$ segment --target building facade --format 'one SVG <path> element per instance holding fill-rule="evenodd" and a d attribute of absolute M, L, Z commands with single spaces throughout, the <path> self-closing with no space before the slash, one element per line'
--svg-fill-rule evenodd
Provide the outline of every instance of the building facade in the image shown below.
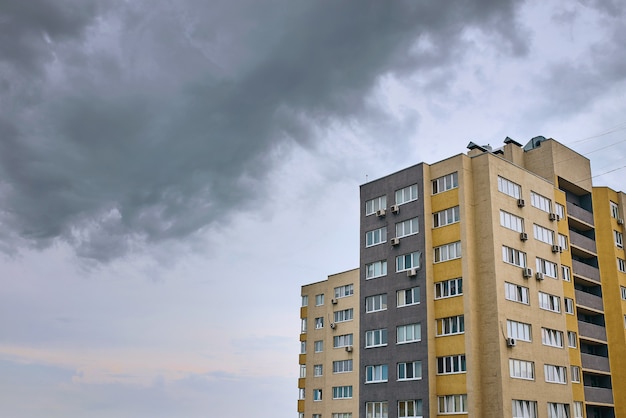
<path fill-rule="evenodd" d="M 433 164 L 421 163 L 361 186 L 359 300 L 354 312 L 360 319 L 354 342 L 359 352 L 358 379 L 352 396 L 360 418 L 433 417 L 437 416 L 587 418 L 626 417 L 626 376 L 626 256 L 623 243 L 625 193 L 592 186 L 589 160 L 554 140 L 536 136 L 525 147 L 509 138 L 496 150 L 470 143 L 469 151 Z M 304 418 L 310 417 L 307 407 L 303 409 Z"/>

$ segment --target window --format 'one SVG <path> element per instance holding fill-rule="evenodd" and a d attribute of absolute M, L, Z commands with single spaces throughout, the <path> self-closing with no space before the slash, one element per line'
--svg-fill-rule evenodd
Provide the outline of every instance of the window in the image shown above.
<path fill-rule="evenodd" d="M 403 400 L 398 402 L 398 418 L 406 418 L 421 417 L 423 416 L 422 407 L 422 400 Z"/>
<path fill-rule="evenodd" d="M 571 381 L 575 383 L 580 383 L 580 367 L 578 366 L 572 366 L 570 367 L 571 373 Z"/>
<path fill-rule="evenodd" d="M 315 319 L 315 329 L 319 329 L 323 328 L 324 324 L 324 317 L 318 317 L 316 318 Z"/>
<path fill-rule="evenodd" d="M 533 227 L 534 235 L 535 239 L 536 239 L 542 242 L 552 245 L 554 244 L 554 232 L 551 230 L 543 227 L 536 224 L 534 224 Z"/>
<path fill-rule="evenodd" d="M 577 336 L 576 332 L 570 331 L 567 332 L 568 338 L 568 347 L 572 348 L 576 348 L 577 346 Z"/>
<path fill-rule="evenodd" d="M 456 355 L 441 357 L 437 358 L 438 369 L 437 374 L 450 374 L 461 373 L 466 372 L 466 358 L 465 354 Z"/>
<path fill-rule="evenodd" d="M 319 340 L 314 342 L 314 352 L 316 353 L 323 352 L 323 340 Z"/>
<path fill-rule="evenodd" d="M 347 285 L 334 288 L 335 299 L 336 298 L 341 298 L 349 296 L 352 296 L 354 291 L 353 288 L 353 284 L 349 284 Z"/>
<path fill-rule="evenodd" d="M 570 268 L 566 266 L 561 266 L 562 278 L 565 281 L 570 282 L 571 280 Z"/>
<path fill-rule="evenodd" d="M 383 328 L 384 329 L 378 329 L 374 330 L 366 331 L 365 338 L 365 347 L 368 348 L 374 347 L 383 346 L 387 345 L 387 329 Z"/>
<path fill-rule="evenodd" d="M 302 333 L 306 333 L 307 331 L 307 327 L 308 319 L 306 318 L 302 318 L 301 321 L 301 331 Z"/>
<path fill-rule="evenodd" d="M 306 341 L 301 341 L 301 345 L 300 354 L 306 354 Z"/>
<path fill-rule="evenodd" d="M 559 313 L 561 312 L 560 303 L 560 297 L 546 293 L 542 292 L 538 292 L 539 298 L 539 306 L 541 309 L 548 310 L 554 312 Z"/>
<path fill-rule="evenodd" d="M 420 257 L 421 253 L 418 251 L 412 253 L 399 256 L 396 257 L 396 271 L 398 272 L 405 271 L 414 268 L 420 269 Z"/>
<path fill-rule="evenodd" d="M 460 394 L 458 395 L 446 395 L 438 397 L 438 405 L 440 414 L 449 414 L 462 413 L 467 412 L 467 394 Z"/>
<path fill-rule="evenodd" d="M 464 315 L 459 315 L 445 318 L 437 319 L 437 328 L 436 335 L 439 336 L 450 335 L 464 333 Z"/>
<path fill-rule="evenodd" d="M 624 300 L 626 300 L 626 287 L 622 286 L 620 286 L 621 295 L 621 299 Z"/>
<path fill-rule="evenodd" d="M 454 223 L 459 222 L 460 218 L 460 213 L 459 206 L 454 206 L 456 207 L 449 208 L 433 214 L 433 227 L 435 228 L 445 226 Z"/>
<path fill-rule="evenodd" d="M 352 418 L 352 413 L 333 413 L 332 416 L 332 418 Z"/>
<path fill-rule="evenodd" d="M 509 359 L 509 363 L 510 375 L 511 378 L 531 380 L 535 380 L 534 363 L 535 362 L 522 360 L 514 359 Z"/>
<path fill-rule="evenodd" d="M 366 234 L 366 247 L 369 247 L 383 243 L 387 241 L 387 227 L 383 227 L 375 230 L 369 231 Z"/>
<path fill-rule="evenodd" d="M 559 217 L 559 219 L 564 219 L 565 217 L 565 208 L 564 206 L 560 204 L 555 202 L 555 212 Z"/>
<path fill-rule="evenodd" d="M 520 251 L 506 246 L 502 246 L 503 261 L 520 267 L 526 267 L 526 253 Z"/>
<path fill-rule="evenodd" d="M 526 287 L 505 282 L 505 299 L 529 305 L 529 289 Z"/>
<path fill-rule="evenodd" d="M 373 383 L 388 382 L 388 365 L 374 365 L 372 366 L 366 366 L 366 374 L 365 383 Z"/>
<path fill-rule="evenodd" d="M 434 263 L 446 261 L 462 257 L 461 256 L 461 245 L 460 241 L 453 243 L 448 244 L 438 247 L 434 248 Z"/>
<path fill-rule="evenodd" d="M 542 272 L 545 275 L 552 278 L 557 278 L 557 264 L 541 258 L 537 257 L 536 260 L 536 267 L 538 272 Z"/>
<path fill-rule="evenodd" d="M 384 401 L 380 402 L 366 402 L 366 418 L 388 418 L 388 401 Z"/>
<path fill-rule="evenodd" d="M 537 405 L 536 401 L 520 400 L 512 400 L 512 418 L 537 418 Z"/>
<path fill-rule="evenodd" d="M 322 401 L 322 389 L 314 389 L 313 392 L 313 401 Z"/>
<path fill-rule="evenodd" d="M 404 362 L 398 363 L 397 367 L 398 371 L 397 380 L 399 381 L 412 380 L 417 380 L 422 378 L 422 366 L 421 361 L 415 361 L 411 362 Z"/>
<path fill-rule="evenodd" d="M 312 414 L 312 418 L 322 418 L 322 414 Z"/>
<path fill-rule="evenodd" d="M 396 331 L 397 337 L 397 343 L 400 344 L 421 341 L 421 324 L 417 323 L 415 324 L 410 324 L 397 327 Z"/>
<path fill-rule="evenodd" d="M 524 231 L 524 224 L 523 219 L 510 213 L 500 210 L 500 222 L 503 227 L 507 228 L 520 233 Z"/>
<path fill-rule="evenodd" d="M 539 209 L 548 213 L 552 212 L 551 211 L 551 200 L 543 196 L 532 191 L 531 192 L 531 205 Z"/>
<path fill-rule="evenodd" d="M 386 310 L 387 308 L 387 294 L 381 294 L 377 295 L 374 295 L 366 298 L 366 312 L 368 313 Z"/>
<path fill-rule="evenodd" d="M 333 338 L 333 347 L 336 348 L 344 347 L 353 345 L 353 334 L 345 334 L 347 335 L 343 335 L 335 336 Z"/>
<path fill-rule="evenodd" d="M 521 199 L 521 186 L 502 177 L 498 176 L 498 189 L 499 191 L 517 199 Z"/>
<path fill-rule="evenodd" d="M 556 347 L 563 348 L 563 332 L 561 331 L 546 328 L 542 328 L 542 342 L 544 345 Z"/>
<path fill-rule="evenodd" d="M 308 297 L 307 295 L 303 295 L 302 298 L 302 302 L 301 306 L 304 307 L 308 306 Z"/>
<path fill-rule="evenodd" d="M 306 365 L 302 364 L 300 366 L 300 372 L 299 377 L 301 378 L 305 378 L 306 376 Z"/>
<path fill-rule="evenodd" d="M 435 299 L 439 299 L 449 297 L 460 295 L 463 293 L 462 278 L 457 278 L 435 283 Z"/>
<path fill-rule="evenodd" d="M 396 238 L 400 238 L 411 235 L 416 234 L 419 232 L 418 218 L 417 217 L 401 222 L 395 224 L 396 230 Z"/>
<path fill-rule="evenodd" d="M 319 364 L 318 365 L 314 365 L 314 377 L 318 377 L 323 375 L 323 365 Z"/>
<path fill-rule="evenodd" d="M 551 383 L 557 383 L 566 384 L 567 382 L 566 371 L 566 367 L 546 364 L 544 366 L 544 371 L 545 381 Z"/>
<path fill-rule="evenodd" d="M 432 181 L 432 195 L 436 194 L 458 187 L 458 174 L 459 173 L 456 172 L 440 177 Z"/>
<path fill-rule="evenodd" d="M 365 215 L 368 216 L 374 214 L 379 210 L 384 209 L 386 209 L 386 196 L 382 196 L 366 201 L 365 208 Z"/>
<path fill-rule="evenodd" d="M 567 236 L 564 235 L 559 233 L 558 236 L 558 244 L 561 248 L 563 250 L 567 250 L 568 248 L 568 243 Z"/>
<path fill-rule="evenodd" d="M 507 320 L 507 334 L 509 338 L 513 338 L 517 340 L 530 342 L 532 337 L 531 330 L 531 325 L 524 323 L 511 320 Z"/>
<path fill-rule="evenodd" d="M 397 291 L 397 307 L 401 307 L 413 305 L 420 303 L 420 287 L 413 287 L 411 288 Z"/>
<path fill-rule="evenodd" d="M 324 294 L 319 294 L 315 296 L 315 306 L 320 306 L 324 304 Z"/>
<path fill-rule="evenodd" d="M 334 387 L 332 388 L 333 394 L 333 399 L 343 399 L 352 398 L 352 395 L 353 391 L 352 386 L 337 386 L 339 387 Z"/>
<path fill-rule="evenodd" d="M 366 275 L 366 279 L 370 279 L 387 275 L 387 260 L 382 260 L 372 263 L 365 265 Z"/>
<path fill-rule="evenodd" d="M 348 309 L 334 312 L 334 322 L 343 322 L 353 320 L 353 307 Z"/>
<path fill-rule="evenodd" d="M 555 403 L 548 402 L 548 418 L 570 418 L 569 404 Z"/>
<path fill-rule="evenodd" d="M 611 217 L 618 219 L 619 217 L 619 206 L 618 204 L 611 201 L 610 202 Z"/>
<path fill-rule="evenodd" d="M 626 272 L 626 260 L 619 258 L 617 258 L 617 260 L 618 270 L 621 272 Z"/>
<path fill-rule="evenodd" d="M 573 404 L 573 417 L 576 418 L 583 418 L 583 402 L 579 401 L 574 401 Z"/>
<path fill-rule="evenodd" d="M 614 232 L 615 244 L 618 248 L 623 248 L 623 235 L 622 233 L 617 231 L 612 231 Z"/>
<path fill-rule="evenodd" d="M 298 399 L 303 400 L 305 399 L 305 390 L 304 388 L 300 388 L 299 391 Z"/>
<path fill-rule="evenodd" d="M 353 370 L 353 361 L 354 360 L 350 359 L 349 360 L 345 360 L 333 361 L 333 373 L 341 373 L 352 372 Z"/>
<path fill-rule="evenodd" d="M 567 298 L 564 298 L 565 312 L 568 314 L 574 314 L 574 303 L 573 299 L 569 298 L 565 297 Z"/>
<path fill-rule="evenodd" d="M 396 191 L 395 194 L 395 201 L 396 205 L 399 205 L 413 201 L 418 199 L 418 188 L 417 184 L 412 185 Z"/>

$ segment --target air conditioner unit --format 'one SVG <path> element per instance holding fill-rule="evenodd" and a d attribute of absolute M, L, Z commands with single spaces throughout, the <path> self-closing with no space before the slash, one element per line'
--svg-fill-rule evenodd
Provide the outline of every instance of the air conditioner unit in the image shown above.
<path fill-rule="evenodd" d="M 536 280 L 540 281 L 544 279 L 544 273 L 540 272 L 537 272 L 535 276 L 536 278 Z"/>
<path fill-rule="evenodd" d="M 555 213 L 549 213 L 549 219 L 550 221 L 554 221 L 558 220 L 558 215 Z"/>
<path fill-rule="evenodd" d="M 400 238 L 392 238 L 391 240 L 391 244 L 392 246 L 396 246 L 400 244 Z"/>
<path fill-rule="evenodd" d="M 618 218 L 617 221 L 618 225 L 624 225 L 624 219 L 622 218 Z"/>
<path fill-rule="evenodd" d="M 346 352 L 351 352 L 353 351 L 353 347 L 351 346 L 346 346 L 345 348 Z"/>
<path fill-rule="evenodd" d="M 385 209 L 381 209 L 376 211 L 376 215 L 379 217 L 384 217 L 386 215 L 386 211 Z"/>
<path fill-rule="evenodd" d="M 414 269 L 407 270 L 407 277 L 415 277 L 417 274 L 417 270 L 416 268 L 412 268 Z"/>
<path fill-rule="evenodd" d="M 336 328 L 336 324 L 334 323 L 330 323 L 330 327 L 331 329 L 335 329 Z"/>
<path fill-rule="evenodd" d="M 531 268 L 524 268 L 522 272 L 524 278 L 531 278 L 533 273 Z"/>
<path fill-rule="evenodd" d="M 397 214 L 399 213 L 399 205 L 392 205 L 391 208 L 392 213 Z"/>
<path fill-rule="evenodd" d="M 339 301 L 335 298 L 333 298 L 332 300 L 331 298 L 331 303 L 333 304 L 337 304 L 338 302 Z"/>
<path fill-rule="evenodd" d="M 515 347 L 516 345 L 516 339 L 512 338 L 507 338 L 506 341 L 507 347 Z"/>
<path fill-rule="evenodd" d="M 553 253 L 555 253 L 562 252 L 562 250 L 560 246 L 558 245 L 552 245 L 551 249 Z"/>
<path fill-rule="evenodd" d="M 521 198 L 517 200 L 517 204 L 520 208 L 525 206 L 525 202 L 523 198 L 522 200 Z"/>
<path fill-rule="evenodd" d="M 528 240 L 528 234 L 525 232 L 521 232 L 520 235 L 520 239 L 521 241 L 525 241 Z"/>

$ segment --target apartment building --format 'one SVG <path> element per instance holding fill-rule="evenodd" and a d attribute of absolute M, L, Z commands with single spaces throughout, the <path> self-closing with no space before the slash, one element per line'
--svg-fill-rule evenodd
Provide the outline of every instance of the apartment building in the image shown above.
<path fill-rule="evenodd" d="M 625 193 L 592 186 L 589 160 L 554 140 L 536 136 L 525 146 L 507 137 L 499 149 L 469 143 L 469 151 L 432 164 L 422 163 L 361 185 L 359 299 L 353 314 L 360 318 L 353 349 L 359 351 L 358 376 L 352 396 L 360 418 L 432 417 L 437 416 L 587 418 L 626 417 L 626 372 L 626 256 L 623 243 Z M 303 418 L 313 417 L 306 406 L 299 410 Z M 321 411 L 316 418 L 334 416 Z"/>

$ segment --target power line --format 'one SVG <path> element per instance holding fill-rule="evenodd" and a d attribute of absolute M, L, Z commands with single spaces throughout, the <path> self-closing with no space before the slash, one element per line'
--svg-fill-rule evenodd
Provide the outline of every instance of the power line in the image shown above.
<path fill-rule="evenodd" d="M 607 131 L 588 137 L 574 141 L 568 143 L 573 144 L 593 139 L 613 133 L 622 130 L 626 129 L 626 122 L 623 122 L 611 128 Z"/>

